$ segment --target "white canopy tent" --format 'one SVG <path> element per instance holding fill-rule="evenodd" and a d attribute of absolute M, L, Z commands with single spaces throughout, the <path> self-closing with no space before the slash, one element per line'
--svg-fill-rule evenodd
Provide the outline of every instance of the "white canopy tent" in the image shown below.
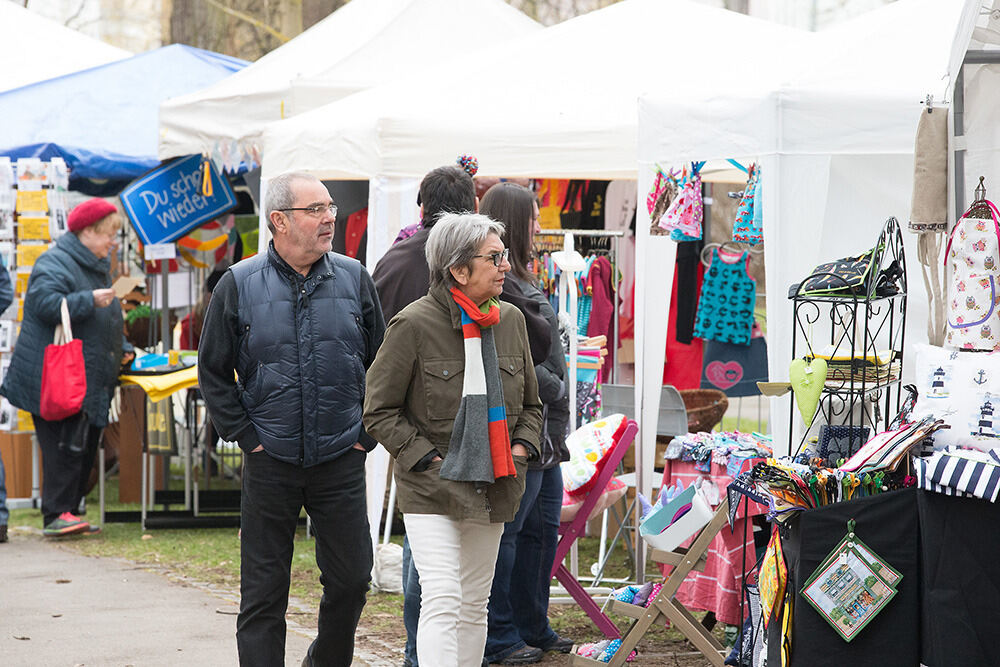
<path fill-rule="evenodd" d="M 230 163 L 246 157 L 259 162 L 259 135 L 264 125 L 389 81 L 420 77 L 426 70 L 450 59 L 474 59 L 476 49 L 486 48 L 541 29 L 540 25 L 501 0 L 353 0 L 303 33 L 263 57 L 233 77 L 203 90 L 167 101 L 161 106 L 159 158 L 163 159 L 180 155 L 226 151 Z"/>
<path fill-rule="evenodd" d="M 650 188 L 654 165 L 729 158 L 760 161 L 762 174 L 768 324 L 769 374 L 774 381 L 787 378 L 791 355 L 792 313 L 786 290 L 820 263 L 866 250 L 874 244 L 883 222 L 891 215 L 907 222 L 913 181 L 913 149 L 917 123 L 927 94 L 943 100 L 948 92 L 948 62 L 962 9 L 962 0 L 902 0 L 817 35 L 813 53 L 802 59 L 781 87 L 700 96 L 652 95 L 639 100 L 640 193 Z M 926 341 L 927 299 L 919 277 L 910 275 L 906 342 Z M 778 454 L 787 448 L 790 403 L 787 396 L 771 400 L 771 428 Z M 648 237 L 648 224 L 638 223 L 640 256 L 657 261 L 674 250 L 670 240 Z M 668 280 L 643 293 L 644 303 L 636 302 L 649 319 L 668 308 L 670 285 Z M 653 369 L 662 360 L 664 341 L 660 331 L 653 333 L 648 329 L 636 362 Z M 652 382 L 646 384 L 643 406 L 657 405 L 660 388 Z M 906 234 L 905 242 L 911 268 L 916 266 L 916 235 Z"/>
<path fill-rule="evenodd" d="M 950 142 L 952 157 L 949 164 L 952 175 L 949 185 L 950 210 L 956 217 L 962 213 L 971 201 L 972 190 L 978 182 L 978 176 L 984 176 L 988 197 L 995 201 L 1000 190 L 1000 124 L 997 119 L 996 110 L 1000 105 L 1000 0 L 967 0 L 958 33 L 953 45 L 949 70 L 954 87 Z"/>
<path fill-rule="evenodd" d="M 305 170 L 324 178 L 370 178 L 368 261 L 372 266 L 388 248 L 399 228 L 416 220 L 415 198 L 418 181 L 429 169 L 453 162 L 459 153 L 475 154 L 481 175 L 609 179 L 636 179 L 637 100 L 644 91 L 667 85 L 684 92 L 704 77 L 737 85 L 778 85 L 781 60 L 800 51 L 811 34 L 684 0 L 626 0 L 515 41 L 484 56 L 473 70 L 455 71 L 449 83 L 439 86 L 404 84 L 383 86 L 269 126 L 264 132 L 263 180 L 289 170 Z M 657 406 L 644 407 L 639 420 L 644 454 L 637 463 L 642 488 L 651 484 Z M 672 255 L 636 269 L 646 285 L 669 284 Z M 665 309 L 636 331 L 667 330 Z"/>
<path fill-rule="evenodd" d="M 10 2 L 0 2 L 0 42 L 3 46 L 5 54 L 0 72 L 0 92 L 13 89 L 130 57 L 130 52 L 101 42 Z"/>
<path fill-rule="evenodd" d="M 372 178 L 375 222 L 369 225 L 368 261 L 377 261 L 400 227 L 413 219 L 416 180 L 436 166 L 453 162 L 460 153 L 476 154 L 482 175 L 615 179 L 636 177 L 636 104 L 640 93 L 663 84 L 683 89 L 710 73 L 736 82 L 771 80 L 781 59 L 811 35 L 807 33 L 687 1 L 626 0 L 496 48 L 467 71 L 456 71 L 449 81 L 439 86 L 407 84 L 383 86 L 269 126 L 264 133 L 264 178 L 291 170 L 305 170 L 326 178 Z M 379 188 L 410 189 L 391 218 L 378 216 Z"/>

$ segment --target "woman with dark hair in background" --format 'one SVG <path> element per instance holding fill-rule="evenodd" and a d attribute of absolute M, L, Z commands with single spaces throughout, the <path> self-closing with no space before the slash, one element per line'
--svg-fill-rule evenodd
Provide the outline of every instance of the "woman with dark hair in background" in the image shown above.
<path fill-rule="evenodd" d="M 556 634 L 548 623 L 550 573 L 557 545 L 563 492 L 560 462 L 569 459 L 565 438 L 569 417 L 569 406 L 566 388 L 567 368 L 556 316 L 528 267 L 533 258 L 533 236 L 538 230 L 538 207 L 534 194 L 522 185 L 502 181 L 490 188 L 481 200 L 479 212 L 505 225 L 503 240 L 508 249 L 511 268 L 504 285 L 504 298 L 516 304 L 527 301 L 545 317 L 551 333 L 547 356 L 535 366 L 539 396 L 543 404 L 543 422 L 539 460 L 529 462 L 524 494 L 514 520 L 506 524 L 502 535 L 489 604 L 486 657 L 492 664 L 528 664 L 540 661 L 546 651 L 570 652 L 573 642 Z"/>

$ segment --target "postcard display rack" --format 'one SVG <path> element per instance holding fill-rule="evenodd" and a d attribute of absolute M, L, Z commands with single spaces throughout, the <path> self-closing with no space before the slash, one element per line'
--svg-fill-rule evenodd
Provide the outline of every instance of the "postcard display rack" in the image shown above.
<path fill-rule="evenodd" d="M 790 453 L 800 451 L 816 425 L 847 426 L 847 457 L 864 445 L 866 431 L 869 436 L 885 430 L 900 408 L 902 385 L 901 381 L 907 297 L 906 265 L 900 225 L 891 217 L 882 229 L 876 248 L 881 249 L 866 290 L 858 295 L 805 295 L 800 292 L 802 284 L 822 274 L 809 275 L 790 296 L 793 303 L 792 359 L 821 357 L 827 360 L 828 371 L 819 396 L 818 408 L 812 422 L 797 435 L 796 420 L 800 420 L 793 388 L 789 425 Z M 899 276 L 891 293 L 877 294 L 878 277 L 888 270 Z"/>
<path fill-rule="evenodd" d="M 5 377 L 23 317 L 24 300 L 31 270 L 36 260 L 56 239 L 67 231 L 67 207 L 68 171 L 66 163 L 59 157 L 45 163 L 38 158 L 20 158 L 14 163 L 7 157 L 0 157 L 0 259 L 4 270 L 9 272 L 15 298 L 10 307 L 0 315 L 0 378 Z M 34 431 L 30 414 L 14 407 L 4 398 L 0 396 L 0 436 L 7 473 L 8 494 L 11 498 L 36 497 L 38 485 L 38 462 L 33 456 L 30 433 Z"/>

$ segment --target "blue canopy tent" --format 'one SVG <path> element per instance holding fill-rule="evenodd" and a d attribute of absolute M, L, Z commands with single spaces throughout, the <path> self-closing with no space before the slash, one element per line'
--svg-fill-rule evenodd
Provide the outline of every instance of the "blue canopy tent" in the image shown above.
<path fill-rule="evenodd" d="M 159 164 L 157 156 L 159 106 L 162 101 L 209 86 L 246 66 L 246 61 L 183 45 L 170 45 L 126 59 L 0 93 L 0 156 L 18 157 L 62 158 L 70 166 L 70 188 L 96 194 L 106 194 L 108 181 L 121 186 Z"/>

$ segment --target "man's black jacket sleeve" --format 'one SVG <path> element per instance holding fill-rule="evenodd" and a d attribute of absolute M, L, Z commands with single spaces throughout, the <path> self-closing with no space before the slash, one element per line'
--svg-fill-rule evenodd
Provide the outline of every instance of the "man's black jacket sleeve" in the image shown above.
<path fill-rule="evenodd" d="M 260 444 L 259 437 L 240 401 L 234 373 L 237 361 L 240 336 L 238 313 L 238 292 L 233 274 L 227 271 L 216 286 L 206 313 L 199 345 L 198 366 L 199 386 L 212 420 L 220 436 L 226 441 L 236 441 L 244 452 L 250 452 Z"/>

